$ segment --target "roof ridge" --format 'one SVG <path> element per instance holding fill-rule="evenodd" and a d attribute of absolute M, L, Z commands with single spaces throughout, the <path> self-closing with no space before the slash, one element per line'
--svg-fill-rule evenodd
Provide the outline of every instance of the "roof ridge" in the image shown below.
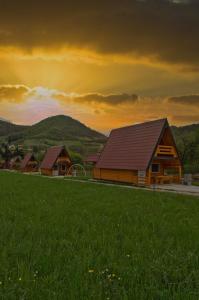
<path fill-rule="evenodd" d="M 140 123 L 130 125 L 126 126 L 124 126 L 112 129 L 111 132 L 117 130 L 129 128 L 133 127 L 142 126 L 148 124 L 154 123 L 162 121 L 165 121 L 166 123 L 167 119 L 168 118 L 160 118 L 162 119 L 153 120 Z"/>

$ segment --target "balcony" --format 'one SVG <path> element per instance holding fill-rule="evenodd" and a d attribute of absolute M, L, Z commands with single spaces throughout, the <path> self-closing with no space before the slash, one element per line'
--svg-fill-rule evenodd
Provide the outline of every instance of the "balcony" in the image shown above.
<path fill-rule="evenodd" d="M 177 154 L 175 148 L 172 146 L 158 145 L 155 155 L 157 157 L 162 157 L 166 156 L 166 157 L 168 156 L 173 157 L 177 157 Z"/>

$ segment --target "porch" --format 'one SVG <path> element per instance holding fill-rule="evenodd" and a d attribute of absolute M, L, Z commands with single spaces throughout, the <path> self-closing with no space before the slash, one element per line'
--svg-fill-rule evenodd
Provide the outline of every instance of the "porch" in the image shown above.
<path fill-rule="evenodd" d="M 58 158 L 56 163 L 55 164 L 53 168 L 53 176 L 65 176 L 68 172 L 69 169 L 71 165 L 70 160 L 69 162 L 68 158 L 65 158 L 61 157 L 63 158 Z"/>
<path fill-rule="evenodd" d="M 168 149 L 170 148 L 166 147 L 170 153 L 165 156 L 165 154 L 162 154 L 158 156 L 156 151 L 156 155 L 152 161 L 149 168 L 149 184 L 154 184 L 156 185 L 161 184 L 159 185 L 166 184 L 177 184 L 181 183 L 182 173 L 182 166 L 180 160 L 176 157 L 175 156 L 175 152 L 173 152 L 173 149 Z"/>

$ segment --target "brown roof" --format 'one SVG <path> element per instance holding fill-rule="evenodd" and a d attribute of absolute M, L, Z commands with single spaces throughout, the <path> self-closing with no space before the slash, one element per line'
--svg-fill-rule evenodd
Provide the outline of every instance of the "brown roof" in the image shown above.
<path fill-rule="evenodd" d="M 99 159 L 96 165 L 97 168 L 137 170 L 146 170 L 148 167 L 165 126 L 169 126 L 167 120 L 168 119 L 159 119 L 161 120 L 152 121 L 144 123 L 126 127 L 115 129 L 111 131 L 109 138 Z"/>
<path fill-rule="evenodd" d="M 32 158 L 35 159 L 33 154 L 31 153 L 27 153 L 24 158 L 21 164 L 21 169 L 24 169 L 27 165 L 28 163 Z"/>
<path fill-rule="evenodd" d="M 68 154 L 64 146 L 54 146 L 56 147 L 52 147 L 48 149 L 44 158 L 41 164 L 41 169 L 52 169 L 57 159 L 63 150 Z"/>
<path fill-rule="evenodd" d="M 85 160 L 85 162 L 90 163 L 97 163 L 98 160 L 100 156 L 100 153 L 95 153 L 97 154 L 92 154 L 88 156 Z"/>

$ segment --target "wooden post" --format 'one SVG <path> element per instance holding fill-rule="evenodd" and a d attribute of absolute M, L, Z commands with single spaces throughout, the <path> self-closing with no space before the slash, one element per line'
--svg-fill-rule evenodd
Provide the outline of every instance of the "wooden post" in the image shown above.
<path fill-rule="evenodd" d="M 148 175 L 148 184 L 150 187 L 151 183 L 151 171 L 149 166 Z"/>
<path fill-rule="evenodd" d="M 179 183 L 181 183 L 182 173 L 182 168 L 180 164 L 179 169 Z"/>

